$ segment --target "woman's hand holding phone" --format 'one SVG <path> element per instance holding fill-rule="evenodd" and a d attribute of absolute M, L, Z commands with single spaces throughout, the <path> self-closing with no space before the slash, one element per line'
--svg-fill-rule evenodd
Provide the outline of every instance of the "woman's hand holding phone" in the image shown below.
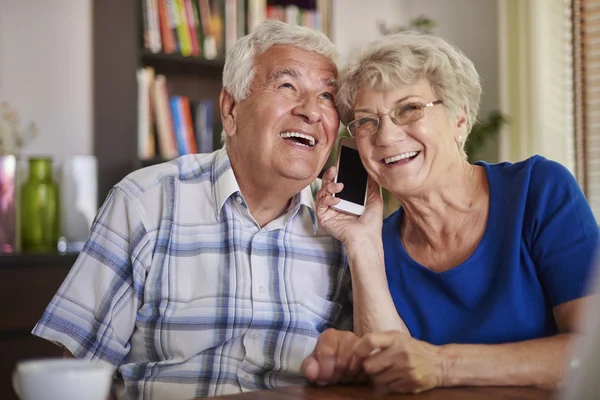
<path fill-rule="evenodd" d="M 381 234 L 383 215 L 383 203 L 379 186 L 375 181 L 370 178 L 368 180 L 368 189 L 367 199 L 364 212 L 361 216 L 354 215 L 337 210 L 332 207 L 336 205 L 342 200 L 332 196 L 338 193 L 343 189 L 343 183 L 335 183 L 335 178 L 337 174 L 337 168 L 333 165 L 324 174 L 322 178 L 322 185 L 316 196 L 317 216 L 320 225 L 324 227 L 329 234 L 347 245 L 356 242 L 361 242 L 373 235 L 380 238 Z"/>

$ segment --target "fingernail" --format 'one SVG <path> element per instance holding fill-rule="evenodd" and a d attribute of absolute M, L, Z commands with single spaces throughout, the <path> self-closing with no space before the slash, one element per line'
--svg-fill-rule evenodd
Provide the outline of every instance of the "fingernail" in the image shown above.
<path fill-rule="evenodd" d="M 327 382 L 323 381 L 317 381 L 316 384 L 320 386 L 324 386 L 327 385 Z"/>

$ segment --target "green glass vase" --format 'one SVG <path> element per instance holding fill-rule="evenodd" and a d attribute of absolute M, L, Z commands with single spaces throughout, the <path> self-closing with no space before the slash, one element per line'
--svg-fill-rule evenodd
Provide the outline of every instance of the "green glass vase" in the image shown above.
<path fill-rule="evenodd" d="M 59 200 L 59 186 L 53 178 L 52 167 L 52 159 L 48 157 L 29 158 L 29 173 L 28 180 L 22 185 L 20 203 L 22 251 L 28 253 L 56 253 L 60 231 Z"/>

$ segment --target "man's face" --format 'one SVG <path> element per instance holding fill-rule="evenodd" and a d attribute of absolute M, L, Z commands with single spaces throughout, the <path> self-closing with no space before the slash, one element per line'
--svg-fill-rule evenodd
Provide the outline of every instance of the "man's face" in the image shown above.
<path fill-rule="evenodd" d="M 326 57 L 291 46 L 276 45 L 255 59 L 255 73 L 249 96 L 234 107 L 233 115 L 234 123 L 225 129 L 229 138 L 227 144 L 231 159 L 236 161 L 239 168 L 251 169 L 242 172 L 246 177 L 250 177 L 255 183 L 259 179 L 276 181 L 291 180 L 307 185 L 315 179 L 329 156 L 336 139 L 339 126 L 338 114 L 334 106 L 336 68 Z"/>

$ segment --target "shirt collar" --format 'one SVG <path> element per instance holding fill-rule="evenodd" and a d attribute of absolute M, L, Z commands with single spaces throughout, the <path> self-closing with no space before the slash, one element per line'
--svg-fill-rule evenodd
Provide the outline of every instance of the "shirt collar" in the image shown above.
<path fill-rule="evenodd" d="M 218 221 L 222 206 L 232 194 L 240 192 L 240 189 L 231 166 L 230 161 L 225 148 L 219 149 L 215 162 L 213 165 L 212 178 L 215 203 L 215 215 Z"/>
<path fill-rule="evenodd" d="M 230 160 L 224 147 L 217 154 L 213 169 L 212 176 L 215 204 L 215 215 L 218 220 L 223 206 L 229 197 L 236 193 L 241 193 L 240 189 L 231 166 Z M 318 229 L 318 222 L 316 214 L 316 209 L 311 187 L 309 185 L 299 193 L 294 196 L 290 206 L 285 213 L 289 215 L 291 219 L 296 215 L 301 206 L 307 207 L 312 221 L 314 234 Z"/>
<path fill-rule="evenodd" d="M 313 233 L 316 234 L 319 228 L 316 213 L 316 209 L 315 202 L 312 191 L 311 186 L 306 186 L 300 193 L 294 197 L 294 201 L 298 203 L 297 207 L 294 208 L 294 215 L 301 206 L 305 206 L 308 210 L 312 221 L 313 227 Z"/>

